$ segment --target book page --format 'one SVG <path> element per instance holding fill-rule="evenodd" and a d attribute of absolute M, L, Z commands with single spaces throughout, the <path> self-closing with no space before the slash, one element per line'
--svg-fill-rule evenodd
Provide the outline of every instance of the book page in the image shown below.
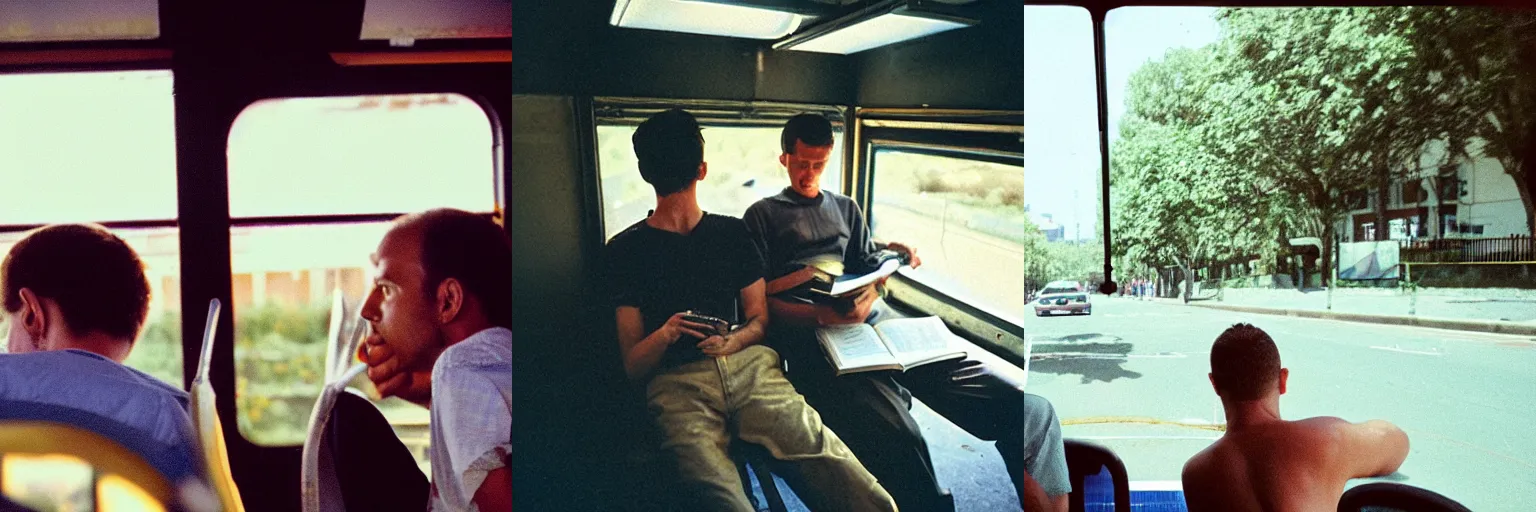
<path fill-rule="evenodd" d="M 876 328 L 898 356 L 913 353 L 921 353 L 947 351 L 952 348 L 950 341 L 954 336 L 937 316 L 917 318 L 897 319 L 880 322 Z"/>
<path fill-rule="evenodd" d="M 829 352 L 834 352 L 834 362 L 840 370 L 861 366 L 893 363 L 894 358 L 874 330 L 865 324 L 854 324 L 824 327 L 817 330 L 817 336 Z"/>
<path fill-rule="evenodd" d="M 870 273 L 846 280 L 838 281 L 834 283 L 829 294 L 833 296 L 841 296 L 868 285 L 880 279 L 894 274 L 901 265 L 901 261 L 894 259 L 885 261 L 878 269 Z"/>

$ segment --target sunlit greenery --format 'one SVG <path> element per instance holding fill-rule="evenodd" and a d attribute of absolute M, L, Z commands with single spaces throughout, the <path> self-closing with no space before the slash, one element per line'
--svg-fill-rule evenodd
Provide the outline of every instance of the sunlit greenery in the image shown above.
<path fill-rule="evenodd" d="M 235 325 L 236 394 L 240 431 L 253 441 L 262 444 L 292 444 L 303 440 L 311 408 L 322 387 L 329 308 L 318 306 L 304 307 L 265 303 L 242 312 L 238 310 Z"/>
<path fill-rule="evenodd" d="M 1136 70 L 1127 84 L 1126 112 L 1111 152 L 1116 258 L 1133 265 L 1182 268 L 1187 277 L 1193 269 L 1226 261 L 1280 257 L 1290 238 L 1315 237 L 1332 246 L 1337 222 L 1357 206 L 1358 191 L 1410 177 L 1434 176 L 1436 169 L 1483 157 L 1496 160 L 1519 188 L 1528 220 L 1534 211 L 1523 151 L 1536 127 L 1536 60 L 1519 50 L 1536 44 L 1532 21 L 1486 9 L 1431 7 L 1365 8 L 1221 9 L 1214 15 L 1222 30 L 1220 40 L 1200 48 L 1177 48 Z M 1323 250 L 1318 267 L 1331 268 L 1331 250 Z M 1380 218 L 1386 202 L 1375 201 Z"/>
<path fill-rule="evenodd" d="M 124 364 L 146 373 L 178 388 L 183 387 L 183 355 L 181 341 L 181 315 L 176 312 L 167 312 L 148 321 Z"/>

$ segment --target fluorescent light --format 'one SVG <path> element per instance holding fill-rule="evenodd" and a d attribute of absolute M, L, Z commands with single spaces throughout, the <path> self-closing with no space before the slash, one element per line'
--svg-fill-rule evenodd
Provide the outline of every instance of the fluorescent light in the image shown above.
<path fill-rule="evenodd" d="M 893 3 L 887 7 L 858 13 L 813 27 L 807 31 L 774 44 L 775 49 L 841 54 L 847 55 L 878 47 L 974 25 L 976 21 L 958 17 L 917 12 L 912 10 L 903 3 Z"/>
<path fill-rule="evenodd" d="M 698 1 L 674 0 L 617 0 L 609 23 L 619 27 L 758 39 L 778 39 L 790 34 L 799 28 L 803 18 L 796 14 L 759 8 Z"/>

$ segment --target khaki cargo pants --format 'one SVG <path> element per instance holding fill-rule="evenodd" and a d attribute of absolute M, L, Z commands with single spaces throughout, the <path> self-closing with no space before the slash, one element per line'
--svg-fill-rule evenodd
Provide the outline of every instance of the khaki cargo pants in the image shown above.
<path fill-rule="evenodd" d="M 893 499 L 784 377 L 777 351 L 755 344 L 729 356 L 692 362 L 660 372 L 647 383 L 648 406 L 665 437 L 663 449 L 674 457 L 683 482 L 695 501 L 708 510 L 753 512 L 738 472 L 728 451 L 732 438 L 762 446 L 777 460 L 773 468 L 813 511 L 896 511 Z"/>

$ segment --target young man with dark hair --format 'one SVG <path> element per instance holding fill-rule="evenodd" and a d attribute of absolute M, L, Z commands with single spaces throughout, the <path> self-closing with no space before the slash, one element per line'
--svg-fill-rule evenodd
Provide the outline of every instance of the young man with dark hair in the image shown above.
<path fill-rule="evenodd" d="M 632 138 L 641 176 L 656 189 L 657 207 L 653 213 L 610 239 L 605 256 L 625 374 L 646 384 L 648 405 L 665 439 L 663 447 L 674 458 L 691 510 L 752 511 L 728 449 L 734 437 L 763 447 L 784 465 L 781 474 L 813 510 L 895 510 L 889 495 L 783 377 L 777 352 L 759 344 L 768 322 L 761 259 L 741 219 L 702 212 L 697 203 L 696 183 L 707 176 L 700 126 L 690 114 L 676 109 L 656 114 L 639 125 Z M 725 325 L 710 325 L 704 317 L 720 318 Z"/>
<path fill-rule="evenodd" d="M 1408 455 L 1409 443 L 1404 431 L 1380 419 L 1354 425 L 1337 417 L 1317 417 L 1293 421 L 1281 420 L 1277 399 L 1286 391 L 1288 370 L 1281 366 L 1277 346 L 1265 332 L 1249 324 L 1236 324 L 1218 336 L 1212 348 L 1209 378 L 1225 409 L 1227 430 L 1220 439 L 1190 459 L 1183 468 L 1182 482 L 1189 511 L 1334 510 L 1349 479 L 1387 475 L 1396 471 Z"/>
<path fill-rule="evenodd" d="M 510 239 L 492 220 L 468 212 L 440 209 L 401 217 L 385 235 L 372 259 L 377 269 L 374 286 L 359 314 L 369 322 L 374 332 L 359 350 L 370 366 L 369 375 L 384 396 L 399 396 L 430 409 L 431 510 L 486 512 L 511 508 L 511 394 L 512 364 Z"/>
<path fill-rule="evenodd" d="M 7 343 L 10 354 L 0 355 L 0 419 L 68 421 L 76 426 L 100 431 L 143 456 L 174 481 L 197 473 L 197 445 L 188 410 L 190 398 L 186 392 L 121 363 L 127 359 L 149 311 L 150 288 L 139 257 L 124 241 L 98 225 L 52 225 L 33 231 L 11 248 L 0 267 L 0 294 L 9 324 Z"/>
<path fill-rule="evenodd" d="M 1022 502 L 1026 500 L 1025 473 L 1048 493 L 1053 508 L 1065 510 L 1069 486 L 1059 423 L 1049 402 L 990 370 L 984 363 L 972 359 L 917 367 L 905 373 L 874 372 L 837 376 L 819 348 L 814 332 L 817 327 L 864 322 L 872 324 L 888 314 L 877 293 L 867 289 L 846 312 L 787 292 L 767 298 L 774 319 L 773 339 L 790 364 L 789 378 L 835 430 L 845 433 L 850 448 L 891 491 L 902 510 L 952 510 L 952 500 L 938 485 L 925 439 L 909 411 L 913 395 L 978 438 L 996 441 Z M 782 133 L 780 162 L 787 168 L 790 184 L 780 194 L 757 201 L 743 217 L 768 260 L 770 279 L 790 275 L 816 260 L 836 259 L 847 273 L 866 273 L 877 267 L 887 250 L 904 256 L 912 267 L 922 264 L 913 248 L 896 242 L 881 243 L 873 240 L 862 212 L 850 197 L 820 189 L 820 177 L 832 155 L 833 139 L 830 122 L 818 114 L 802 114 L 789 119 Z"/>

